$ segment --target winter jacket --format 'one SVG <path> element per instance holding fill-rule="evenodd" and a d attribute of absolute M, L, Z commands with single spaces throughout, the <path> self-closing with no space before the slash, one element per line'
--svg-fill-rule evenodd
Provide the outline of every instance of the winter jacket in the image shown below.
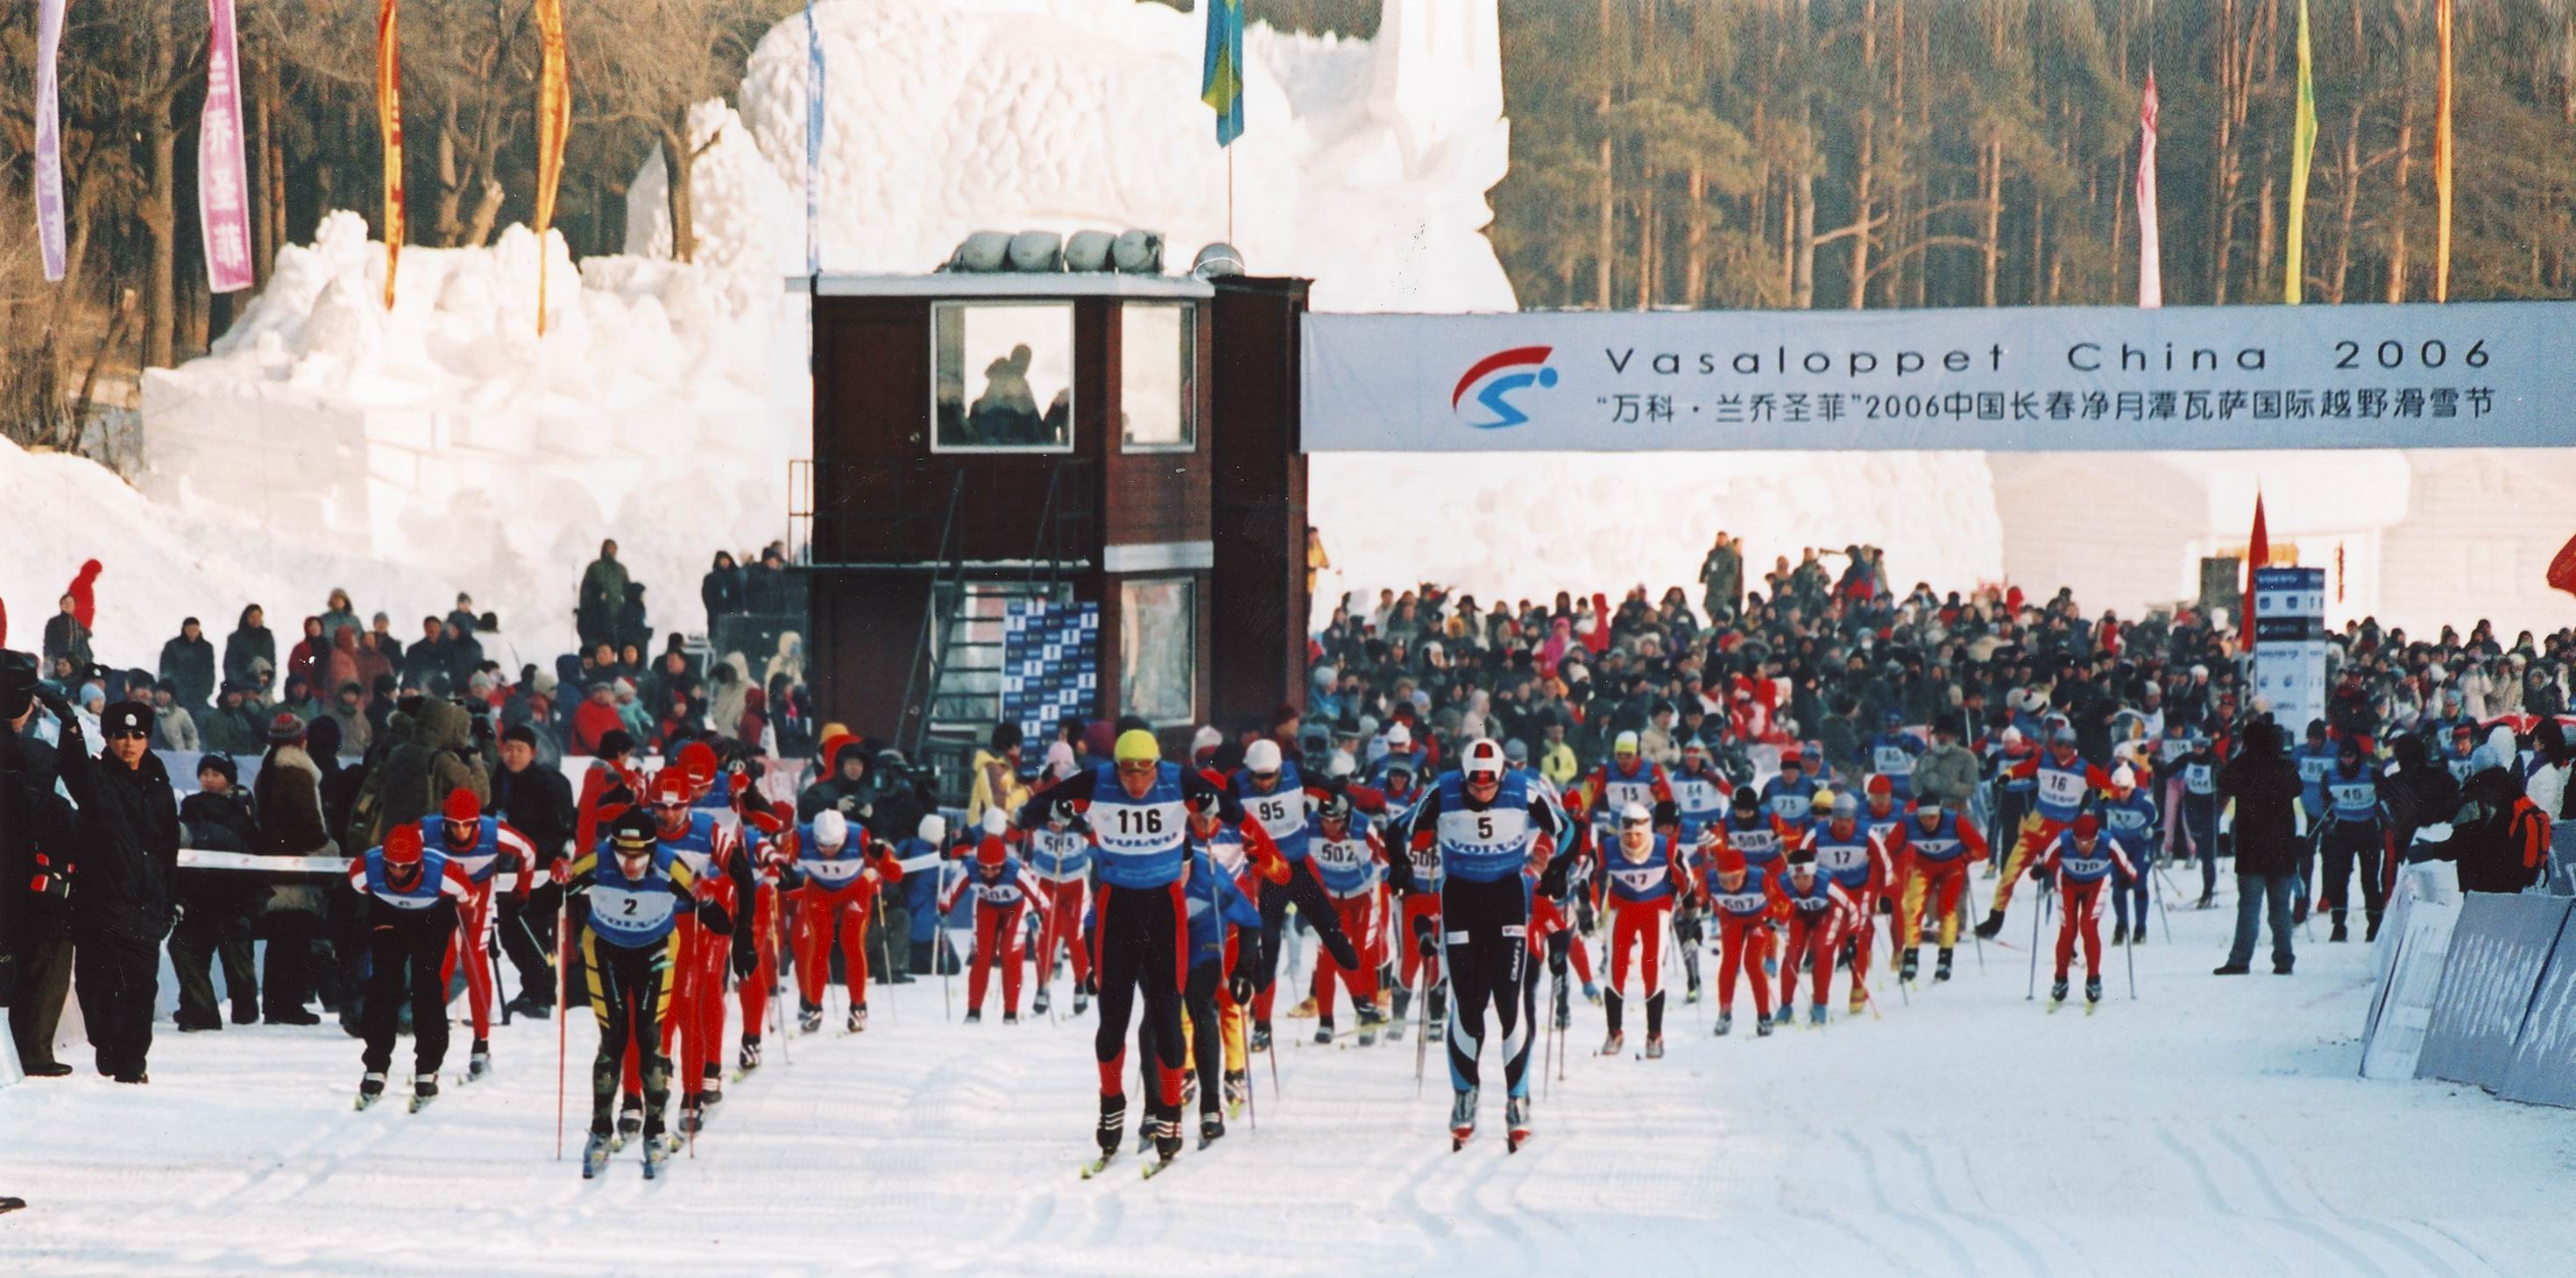
<path fill-rule="evenodd" d="M 1015 815 L 1030 793 L 1030 788 L 1010 766 L 1006 758 L 978 748 L 973 754 L 971 767 L 974 783 L 965 815 L 966 825 L 971 828 L 978 827 L 987 808 L 998 805 L 1008 814 Z M 996 788 L 994 780 L 997 770 L 1002 779 L 1000 787 Z"/>
<path fill-rule="evenodd" d="M 136 768 L 128 768 L 108 756 L 91 756 L 78 727 L 66 724 L 59 754 L 63 782 L 78 809 L 74 854 L 77 887 L 71 901 L 76 933 L 107 940 L 159 943 L 173 923 L 170 893 L 180 841 L 180 824 L 169 777 L 158 756 L 146 752 Z"/>
<path fill-rule="evenodd" d="M 66 908 L 51 897 L 36 895 L 23 890 L 35 875 L 38 849 L 68 854 L 76 838 L 75 813 L 54 790 L 55 766 L 51 747 L 31 737 L 23 737 L 0 722 L 0 1005 L 11 1004 L 15 984 L 22 978 L 15 970 L 16 953 L 31 940 L 56 938 L 66 929 Z"/>
<path fill-rule="evenodd" d="M 219 706 L 208 712 L 198 724 L 198 733 L 202 747 L 206 752 L 230 755 L 254 755 L 260 753 L 264 744 L 263 728 L 246 706 L 229 709 Z"/>
<path fill-rule="evenodd" d="M 252 789 L 261 820 L 255 851 L 263 855 L 302 857 L 336 855 L 339 847 L 331 837 L 320 790 L 322 770 L 301 745 L 280 745 L 268 751 Z"/>
<path fill-rule="evenodd" d="M 373 744 L 373 729 L 368 717 L 363 710 L 352 710 L 335 704 L 327 713 L 327 717 L 337 721 L 341 726 L 343 747 L 362 756 Z"/>
<path fill-rule="evenodd" d="M 331 644 L 320 665 L 320 676 L 314 689 L 318 697 L 328 702 L 335 700 L 340 689 L 347 684 L 358 684 L 363 694 L 371 683 L 362 677 L 358 664 L 357 630 L 345 627 L 330 633 Z"/>
<path fill-rule="evenodd" d="M 175 701 L 171 706 L 156 708 L 153 748 L 188 753 L 198 753 L 203 748 L 199 732 L 193 718 L 184 706 Z"/>
<path fill-rule="evenodd" d="M 2453 835 L 2444 847 L 2445 854 L 2457 862 L 2459 887 L 2464 891 L 2519 893 L 2538 880 L 2547 862 L 2552 832 L 2550 823 L 2522 792 L 2520 781 L 2506 767 L 2488 767 L 2471 776 L 2462 789 L 2463 804 L 2453 822 Z"/>
<path fill-rule="evenodd" d="M 48 669 L 57 658 L 68 657 L 76 670 L 85 669 L 94 662 L 90 629 L 70 614 L 58 612 L 46 622 L 43 633 L 43 658 Z"/>
<path fill-rule="evenodd" d="M 1963 808 L 1979 784 L 1980 770 L 1976 756 L 1960 744 L 1933 744 L 1917 759 L 1911 785 L 1918 795 L 1938 798 L 1954 809 Z"/>
<path fill-rule="evenodd" d="M 2304 848 L 2297 834 L 2297 810 L 2303 788 L 2294 764 L 2280 754 L 2278 729 L 2262 722 L 2248 727 L 2243 751 L 2223 768 L 2218 779 L 2219 792 L 2235 801 L 2234 836 L 2238 875 L 2284 876 L 2294 873 Z"/>
<path fill-rule="evenodd" d="M 417 722 L 399 712 L 389 720 L 392 741 L 372 764 L 358 793 L 343 846 L 357 848 L 377 846 L 388 830 L 436 812 L 454 789 L 465 788 L 482 800 L 489 800 L 488 774 L 471 741 L 471 720 L 464 708 L 443 699 L 423 698 Z"/>
<path fill-rule="evenodd" d="M 276 665 L 276 654 L 273 635 L 265 626 L 254 627 L 248 624 L 248 611 L 246 608 L 241 623 L 227 638 L 223 652 L 222 677 L 240 687 L 250 690 L 256 683 L 250 667 L 253 660 L 265 660 L 273 671 Z"/>
<path fill-rule="evenodd" d="M 740 567 L 714 567 L 702 578 L 701 599 L 706 612 L 711 633 L 715 621 L 722 617 L 739 614 L 744 611 L 744 582 Z"/>
<path fill-rule="evenodd" d="M 492 773 L 493 812 L 530 840 L 536 851 L 536 869 L 545 869 L 565 853 L 573 838 L 576 815 L 569 781 L 558 768 L 533 761 L 527 769 L 514 773 L 504 768 Z"/>
<path fill-rule="evenodd" d="M 301 676 L 309 687 L 315 687 L 317 680 L 327 675 L 327 659 L 330 645 L 327 630 L 318 637 L 309 634 L 298 642 L 290 652 L 286 672 L 287 678 Z M 307 632 L 320 623 L 320 618 L 306 618 Z"/>
<path fill-rule="evenodd" d="M 161 651 L 157 677 L 176 683 L 178 704 L 192 711 L 202 711 L 212 704 L 217 682 L 214 646 L 202 636 L 192 641 L 181 635 L 168 640 Z"/>

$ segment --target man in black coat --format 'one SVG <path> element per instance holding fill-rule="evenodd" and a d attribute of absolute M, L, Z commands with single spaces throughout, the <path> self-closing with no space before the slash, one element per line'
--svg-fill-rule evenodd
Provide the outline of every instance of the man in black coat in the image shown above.
<path fill-rule="evenodd" d="M 158 677 L 176 684 L 178 703 L 193 716 L 207 712 L 218 684 L 215 646 L 205 638 L 199 618 L 189 617 L 184 620 L 180 634 L 165 643 L 160 655 Z"/>
<path fill-rule="evenodd" d="M 141 702 L 125 701 L 107 707 L 100 721 L 107 748 L 92 758 L 68 704 L 56 697 L 46 703 L 62 723 L 60 758 L 63 781 L 78 809 L 77 888 L 72 900 L 76 953 L 75 982 L 99 1072 L 123 1083 L 148 1083 L 147 1062 L 157 990 L 158 950 L 174 922 L 170 893 L 180 839 L 177 809 L 166 770 L 148 747 L 153 711 Z"/>
<path fill-rule="evenodd" d="M 57 767 L 54 747 L 35 737 L 36 695 L 42 687 L 35 658 L 20 652 L 0 652 L 0 1005 L 5 1005 L 20 1064 L 29 1077 L 61 1077 L 72 1069 L 53 1060 L 53 1047 L 71 976 L 73 953 L 68 923 L 68 853 L 73 841 L 73 812 L 56 792 Z"/>
<path fill-rule="evenodd" d="M 2273 970 L 2278 975 L 2290 975 L 2294 964 L 2290 913 L 2301 850 L 2297 829 L 2297 809 L 2303 788 L 2295 765 L 2285 756 L 2278 726 L 2260 719 L 2244 728 L 2242 751 L 2219 772 L 2219 793 L 2235 800 L 2234 841 L 2238 896 L 2237 926 L 2229 957 L 2216 971 L 2219 976 L 2248 973 L 2259 924 L 2267 915 L 2271 931 Z"/>
<path fill-rule="evenodd" d="M 500 767 L 493 772 L 491 812 L 529 839 L 536 851 L 536 887 L 499 897 L 498 929 L 503 948 L 519 975 L 521 993 L 508 1005 L 514 1014 L 546 1018 L 554 1006 L 557 982 L 553 959 L 562 891 L 547 873 L 566 854 L 574 835 L 576 812 L 570 784 L 559 768 L 538 764 L 536 730 L 524 723 L 505 730 L 498 748 Z"/>
<path fill-rule="evenodd" d="M 253 961 L 252 921 L 268 891 L 257 877 L 237 870 L 196 869 L 178 871 L 175 890 L 181 906 L 168 948 L 180 999 L 173 1021 L 182 1032 L 220 1030 L 224 1022 L 209 973 L 210 962 L 219 957 L 235 1023 L 250 1024 L 259 1020 L 258 983 Z M 200 850 L 250 853 L 259 837 L 247 793 L 237 789 L 238 770 L 228 755 L 208 753 L 198 765 L 199 790 L 181 801 L 178 818 L 189 846 Z"/>

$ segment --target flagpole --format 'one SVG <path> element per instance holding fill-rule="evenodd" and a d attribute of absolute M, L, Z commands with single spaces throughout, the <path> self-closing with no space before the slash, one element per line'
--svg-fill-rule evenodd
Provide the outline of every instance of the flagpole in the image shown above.
<path fill-rule="evenodd" d="M 2439 78 L 2434 162 L 2437 191 L 2437 236 L 2433 300 L 2446 303 L 2451 251 L 2453 145 L 2452 126 L 2452 0 L 2436 0 Z"/>

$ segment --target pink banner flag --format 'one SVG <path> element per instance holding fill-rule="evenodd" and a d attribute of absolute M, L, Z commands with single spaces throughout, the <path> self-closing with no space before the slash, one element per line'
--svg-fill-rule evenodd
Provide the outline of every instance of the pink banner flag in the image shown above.
<path fill-rule="evenodd" d="M 35 119 L 35 198 L 40 246 L 46 280 L 60 282 L 67 270 L 64 197 L 61 178 L 57 62 L 66 0 L 39 0 Z"/>
<path fill-rule="evenodd" d="M 2157 214 L 2156 157 L 2158 99 L 2154 75 L 2150 68 L 2145 83 L 2141 112 L 2141 152 L 2136 189 L 2140 231 L 2138 305 L 2143 308 L 2161 307 L 2160 247 Z"/>
<path fill-rule="evenodd" d="M 233 0 L 208 0 L 210 31 L 206 96 L 199 137 L 198 188 L 201 224 L 210 292 L 227 293 L 246 289 L 254 284 Z"/>

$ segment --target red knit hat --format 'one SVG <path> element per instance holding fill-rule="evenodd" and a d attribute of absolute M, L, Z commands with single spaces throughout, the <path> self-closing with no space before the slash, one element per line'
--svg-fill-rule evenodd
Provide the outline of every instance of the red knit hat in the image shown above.
<path fill-rule="evenodd" d="M 975 860 L 980 867 L 998 867 L 1004 864 L 1008 852 L 1001 837 L 988 835 L 981 839 L 977 846 Z"/>
<path fill-rule="evenodd" d="M 2087 812 L 2077 816 L 2072 824 L 2072 831 L 2079 840 L 2088 840 L 2097 836 L 2100 829 L 2100 821 L 2095 814 Z"/>
<path fill-rule="evenodd" d="M 411 824 L 403 824 L 396 827 L 388 833 L 383 845 L 383 859 L 389 866 L 415 866 L 422 860 L 423 846 L 418 826 Z"/>
<path fill-rule="evenodd" d="M 678 769 L 694 781 L 701 783 L 712 782 L 718 770 L 716 755 L 711 746 L 701 741 L 692 741 L 682 747 L 677 756 Z"/>
<path fill-rule="evenodd" d="M 443 810 L 444 819 L 451 822 L 468 823 L 480 821 L 482 814 L 480 802 L 469 789 L 460 787 L 451 790 L 446 799 Z"/>
<path fill-rule="evenodd" d="M 1747 871 L 1747 862 L 1741 851 L 1732 847 L 1721 847 L 1715 852 L 1714 859 L 1715 867 L 1720 874 L 1737 874 Z"/>

